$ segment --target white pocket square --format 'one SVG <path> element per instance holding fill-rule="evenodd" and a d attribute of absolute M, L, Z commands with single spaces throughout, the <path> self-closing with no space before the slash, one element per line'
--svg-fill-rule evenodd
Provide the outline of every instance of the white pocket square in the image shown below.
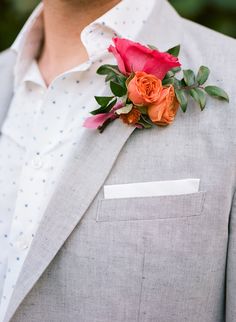
<path fill-rule="evenodd" d="M 121 184 L 113 185 L 104 185 L 104 199 L 112 199 L 127 198 L 144 197 L 167 196 L 175 195 L 188 194 L 195 193 L 199 191 L 200 179 L 192 179 L 186 179 L 167 181 L 144 182 L 140 183 Z"/>

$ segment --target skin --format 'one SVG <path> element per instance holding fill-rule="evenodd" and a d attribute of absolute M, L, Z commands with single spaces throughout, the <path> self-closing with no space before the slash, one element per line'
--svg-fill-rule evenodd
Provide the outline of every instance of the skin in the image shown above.
<path fill-rule="evenodd" d="M 44 40 L 38 60 L 39 68 L 46 83 L 48 85 L 60 74 L 84 62 L 89 58 L 86 50 L 81 41 L 80 36 L 82 30 L 88 25 L 120 2 L 120 0 L 44 0 L 44 9 L 43 13 L 44 25 Z"/>

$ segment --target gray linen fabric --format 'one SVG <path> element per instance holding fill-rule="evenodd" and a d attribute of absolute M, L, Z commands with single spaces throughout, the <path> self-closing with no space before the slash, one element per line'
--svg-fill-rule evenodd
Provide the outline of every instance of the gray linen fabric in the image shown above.
<path fill-rule="evenodd" d="M 167 128 L 158 128 L 142 131 L 126 126 L 118 121 L 109 126 L 102 135 L 92 131 L 87 131 L 75 155 L 68 163 L 68 168 L 48 206 L 14 291 L 5 320 L 15 322 L 75 322 L 225 322 L 236 322 L 236 201 L 234 196 L 236 185 L 236 95 L 235 89 L 236 41 L 180 18 L 165 0 L 161 0 L 161 11 L 158 5 L 136 39 L 141 43 L 154 44 L 162 51 L 181 42 L 182 48 L 180 59 L 185 67 L 196 69 L 203 64 L 208 65 L 212 71 L 209 82 L 224 87 L 230 94 L 230 104 L 209 99 L 207 107 L 202 113 L 192 101 L 186 114 L 179 111 L 175 123 Z M 200 178 L 200 191 L 191 195 L 104 200 L 103 189 L 104 184 L 114 184 L 181 179 Z M 9 104 L 12 90 L 11 69 L 14 65 L 9 53 L 4 53 L 0 58 L 0 81 L 1 121 Z"/>

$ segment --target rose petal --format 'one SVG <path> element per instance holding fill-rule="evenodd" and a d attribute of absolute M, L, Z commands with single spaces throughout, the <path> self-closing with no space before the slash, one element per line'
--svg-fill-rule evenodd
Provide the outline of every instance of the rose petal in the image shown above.
<path fill-rule="evenodd" d="M 116 48 L 115 47 L 111 45 L 108 49 L 108 51 L 112 53 L 115 57 L 117 61 L 118 67 L 121 73 L 124 73 L 122 74 L 127 75 L 127 73 L 124 62 L 121 56 L 118 52 Z"/>
<path fill-rule="evenodd" d="M 108 113 L 103 113 L 99 114 L 86 118 L 83 124 L 83 128 L 84 127 L 92 129 L 96 129 L 100 126 L 104 124 L 105 121 L 109 119 L 109 118 L 114 119 L 116 118 L 115 111 L 118 109 L 122 108 L 124 105 L 123 103 L 119 102 L 112 108 L 112 110 Z"/>
<path fill-rule="evenodd" d="M 139 129 L 143 129 L 144 127 L 140 124 L 136 123 L 138 124 L 135 124 L 135 127 Z"/>
<path fill-rule="evenodd" d="M 89 117 L 84 121 L 83 126 L 84 127 L 92 129 L 96 129 L 103 124 L 106 120 L 110 118 L 110 113 L 106 114 L 102 113 L 104 114 L 98 114 L 94 116 Z"/>
<path fill-rule="evenodd" d="M 127 49 L 124 60 L 125 61 L 126 69 L 130 72 L 144 71 L 144 67 L 148 59 L 150 59 L 150 58 L 149 54 L 145 53 L 139 48 L 132 46 Z"/>
<path fill-rule="evenodd" d="M 109 51 L 113 53 L 117 60 L 119 68 L 122 72 L 130 73 L 132 72 L 143 71 L 147 73 L 155 75 L 158 78 L 162 80 L 170 69 L 181 66 L 177 58 L 173 56 L 168 53 L 163 53 L 156 50 L 151 49 L 136 42 L 121 38 L 114 38 L 113 40 L 116 47 L 110 46 Z"/>
<path fill-rule="evenodd" d="M 145 64 L 146 60 L 152 51 L 148 48 L 140 44 L 126 39 L 120 38 L 114 38 L 113 40 L 117 50 L 121 57 L 125 65 L 126 70 L 130 73 L 134 71 L 142 71 L 143 68 Z"/>
<path fill-rule="evenodd" d="M 148 59 L 144 67 L 144 71 L 147 73 L 153 74 L 154 75 L 158 78 L 162 80 L 164 78 L 168 71 L 175 67 L 177 67 L 181 66 L 177 58 L 172 56 L 172 55 L 166 53 L 162 53 L 157 51 L 154 51 L 152 57 Z"/>

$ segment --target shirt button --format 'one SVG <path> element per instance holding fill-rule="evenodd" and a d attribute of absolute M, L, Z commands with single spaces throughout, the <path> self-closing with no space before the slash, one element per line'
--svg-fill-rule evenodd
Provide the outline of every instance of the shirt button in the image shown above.
<path fill-rule="evenodd" d="M 33 168 L 35 169 L 39 169 L 43 166 L 43 162 L 41 157 L 39 155 L 35 155 L 37 156 L 34 156 L 31 163 Z"/>

